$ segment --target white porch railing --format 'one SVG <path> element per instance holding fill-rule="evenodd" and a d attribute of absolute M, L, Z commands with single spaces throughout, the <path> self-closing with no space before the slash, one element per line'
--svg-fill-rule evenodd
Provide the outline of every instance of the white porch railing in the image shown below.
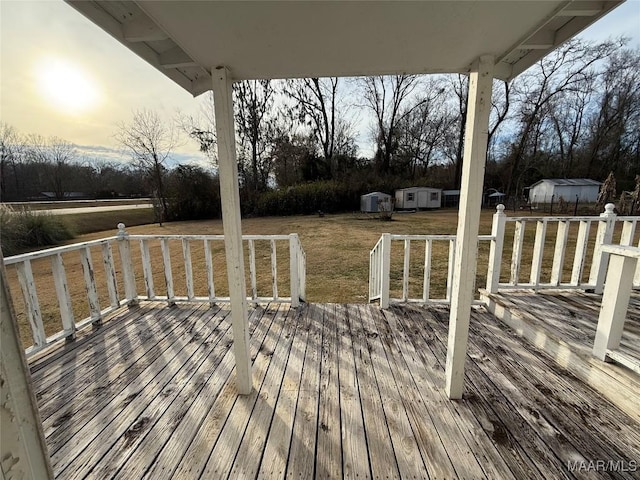
<path fill-rule="evenodd" d="M 636 230 L 640 217 L 628 217 L 616 216 L 613 204 L 607 204 L 604 213 L 597 217 L 509 217 L 504 214 L 504 207 L 499 206 L 494 216 L 492 229 L 495 239 L 492 243 L 486 289 L 490 293 L 495 293 L 499 290 L 518 289 L 543 289 L 554 288 L 592 290 L 602 294 L 609 255 L 602 251 L 602 246 L 611 244 L 632 245 L 636 236 Z M 509 265 L 508 280 L 500 281 L 504 265 Z M 640 275 L 636 275 L 635 285 L 640 287 Z M 514 227 L 507 232 L 509 223 Z M 507 249 L 510 245 L 510 260 Z M 534 235 L 528 234 L 534 230 Z"/>
<path fill-rule="evenodd" d="M 23 301 L 25 315 L 31 330 L 33 345 L 25 350 L 29 356 L 62 339 L 73 339 L 77 331 L 90 325 L 98 325 L 105 316 L 124 305 L 134 305 L 142 301 L 166 301 L 170 306 L 176 302 L 205 303 L 229 302 L 229 296 L 221 295 L 215 290 L 214 273 L 224 269 L 224 235 L 128 235 L 124 225 L 120 223 L 118 236 L 4 258 L 8 271 L 14 267 Z M 306 273 L 306 256 L 297 234 L 284 235 L 243 235 L 248 259 L 248 300 L 253 303 L 272 302 L 290 303 L 295 308 L 305 299 Z M 76 320 L 78 307 L 72 301 L 72 290 L 78 289 L 67 273 L 70 264 L 74 270 L 82 269 L 83 292 L 78 292 L 87 299 L 88 316 Z M 57 315 L 49 313 L 46 330 L 40 297 L 51 296 L 51 278 L 55 289 Z M 288 275 L 277 271 L 284 263 L 278 261 L 278 249 L 281 255 L 289 253 Z M 45 330 L 52 331 L 52 321 L 60 323 L 63 329 L 48 336 Z M 97 252 L 101 257 L 102 268 L 97 268 L 93 260 Z M 179 280 L 173 273 L 177 265 L 183 274 Z M 198 256 L 195 270 L 192 256 L 196 249 Z M 114 250 L 118 252 L 120 266 L 114 261 Z M 38 281 L 34 275 L 33 263 L 37 263 Z M 288 282 L 288 297 L 281 290 Z M 46 268 L 46 260 L 50 260 L 50 269 Z M 270 269 L 270 274 L 264 274 L 264 269 Z M 269 276 L 269 288 L 264 286 Z M 201 295 L 205 283 L 206 295 Z M 178 248 L 181 253 L 172 255 Z"/>
<path fill-rule="evenodd" d="M 610 359 L 640 374 L 640 360 L 618 350 L 621 341 L 632 288 L 632 278 L 637 275 L 640 256 L 640 247 L 605 245 L 602 250 L 610 255 L 610 259 L 596 333 L 593 350 L 593 355 L 604 361 Z"/>
<path fill-rule="evenodd" d="M 498 290 L 560 288 L 591 289 L 598 293 L 602 293 L 609 255 L 601 246 L 610 244 L 631 245 L 637 243 L 639 217 L 620 217 L 615 215 L 613 204 L 607 204 L 605 213 L 591 217 L 508 217 L 504 212 L 504 206 L 499 205 L 493 219 L 491 235 L 478 236 L 479 241 L 490 241 L 486 290 L 495 294 Z M 390 303 L 416 302 L 421 303 L 449 303 L 450 299 L 456 239 L 455 235 L 399 235 L 383 234 L 370 253 L 369 286 L 369 301 L 379 301 L 382 308 L 387 308 Z M 435 263 L 441 271 L 444 258 L 434 261 L 433 252 L 434 242 L 448 242 L 446 289 L 446 296 L 442 298 L 431 298 L 430 283 Z M 404 241 L 404 252 L 402 272 L 402 298 L 390 298 L 390 279 L 398 276 L 398 271 L 392 268 L 392 241 Z M 422 297 L 412 299 L 409 294 L 410 269 L 422 268 Z M 425 242 L 424 262 L 421 266 L 411 264 L 411 241 Z M 640 288 L 640 265 L 635 272 L 634 287 Z"/>
<path fill-rule="evenodd" d="M 453 267 L 455 258 L 456 240 L 456 235 L 399 235 L 384 233 L 370 253 L 369 296 L 369 301 L 379 300 L 382 308 L 386 308 L 392 303 L 450 303 L 451 289 L 453 277 Z M 444 297 L 436 298 L 432 296 L 432 271 L 434 244 L 445 246 L 447 252 L 446 271 L 446 292 Z M 411 265 L 411 256 L 412 244 L 424 242 L 424 259 L 422 267 L 421 290 L 422 295 L 418 297 L 410 297 Z M 398 272 L 392 272 L 392 244 L 401 242 L 403 247 L 402 280 L 402 294 L 400 298 L 390 298 L 390 281 L 392 274 Z M 491 235 L 481 235 L 478 240 L 483 241 L 493 240 Z"/>

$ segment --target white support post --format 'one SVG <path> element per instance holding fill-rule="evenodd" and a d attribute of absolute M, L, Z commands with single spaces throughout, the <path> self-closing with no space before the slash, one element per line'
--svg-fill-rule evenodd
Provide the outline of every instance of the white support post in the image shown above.
<path fill-rule="evenodd" d="M 391 247 L 391 236 L 388 232 L 382 235 L 382 254 L 381 287 L 380 308 L 385 309 L 389 307 L 390 287 L 390 269 Z"/>
<path fill-rule="evenodd" d="M 254 302 L 256 301 L 257 297 L 256 265 L 255 260 L 255 244 L 253 239 L 248 240 L 249 256 L 249 267 L 250 275 L 251 293 L 251 297 Z"/>
<path fill-rule="evenodd" d="M 76 329 L 73 311 L 66 274 L 61 254 L 56 254 L 51 257 L 52 265 L 52 271 L 54 279 L 54 283 L 58 300 L 63 328 L 67 336 L 67 340 L 71 340 L 75 338 Z"/>
<path fill-rule="evenodd" d="M 299 297 L 301 301 L 306 302 L 306 256 L 299 238 L 296 233 L 296 243 L 298 251 L 298 269 L 299 291 Z"/>
<path fill-rule="evenodd" d="M 615 226 L 615 221 L 616 215 L 614 211 L 615 205 L 611 203 L 605 204 L 605 212 L 600 215 L 596 237 L 593 256 L 590 273 L 589 284 L 594 286 L 595 293 L 599 294 L 603 293 L 603 288 L 605 277 L 607 272 L 608 258 L 608 254 L 602 252 L 602 246 L 611 244 L 613 233 Z"/>
<path fill-rule="evenodd" d="M 192 301 L 195 297 L 194 285 L 193 278 L 193 269 L 192 264 L 191 253 L 190 240 L 186 238 L 182 238 L 182 247 L 185 270 L 186 294 L 189 301 Z"/>
<path fill-rule="evenodd" d="M 237 387 L 238 393 L 247 395 L 252 391 L 252 380 L 249 350 L 248 316 L 244 265 L 237 161 L 235 147 L 234 117 L 232 80 L 229 70 L 224 67 L 212 68 L 213 89 L 215 112 L 223 225 L 231 309 Z"/>
<path fill-rule="evenodd" d="M 423 302 L 426 303 L 429 301 L 430 293 L 430 273 L 431 267 L 432 245 L 432 241 L 428 238 L 425 243 L 425 259 L 424 263 L 423 284 Z"/>
<path fill-rule="evenodd" d="M 526 225 L 526 221 L 520 220 L 515 222 L 515 226 L 513 246 L 511 262 L 510 284 L 515 286 L 519 284 L 520 271 L 524 238 Z"/>
<path fill-rule="evenodd" d="M 30 260 L 26 260 L 16 264 L 19 283 L 22 291 L 27 315 L 31 328 L 33 341 L 35 347 L 40 347 L 46 345 L 46 336 L 44 328 L 40 306 Z"/>
<path fill-rule="evenodd" d="M 496 212 L 493 216 L 492 231 L 492 238 L 490 249 L 488 264 L 487 282 L 486 287 L 488 293 L 497 293 L 499 284 L 501 270 L 506 220 L 506 216 L 504 212 L 506 206 L 499 204 L 496 208 Z"/>
<path fill-rule="evenodd" d="M 299 280 L 298 276 L 299 272 L 298 267 L 298 250 L 296 242 L 297 238 L 297 234 L 290 234 L 289 239 L 290 263 L 290 281 L 291 303 L 292 307 L 296 308 L 300 305 L 299 286 Z"/>
<path fill-rule="evenodd" d="M 135 277 L 132 260 L 129 236 L 125 229 L 125 224 L 119 222 L 117 238 L 122 267 L 123 277 L 125 292 L 125 296 L 128 306 L 131 307 L 138 304 L 138 299 L 136 289 Z"/>
<path fill-rule="evenodd" d="M 171 306 L 175 305 L 175 293 L 173 281 L 172 268 L 171 258 L 170 251 L 169 239 L 163 238 L 161 241 L 161 249 L 163 260 L 165 282 L 167 299 L 168 305 Z"/>
<path fill-rule="evenodd" d="M 3 258 L 0 250 L 0 345 L 0 417 L 0 458 L 2 462 L 0 473 L 2 479 L 24 478 L 45 480 L 54 478 L 50 463 L 37 404 L 33 391 L 29 369 L 20 340 L 17 318 L 13 306 L 6 278 Z"/>
<path fill-rule="evenodd" d="M 473 290 L 477 266 L 478 239 L 480 212 L 482 200 L 488 133 L 488 126 L 491 104 L 494 58 L 487 55 L 481 57 L 473 67 L 469 77 L 469 88 L 461 187 L 457 233 L 457 238 L 450 313 L 446 369 L 446 392 L 450 399 L 461 399 L 464 387 L 464 364 L 466 356 L 470 315 L 474 294 Z"/>
<path fill-rule="evenodd" d="M 571 285 L 577 286 L 582 283 L 583 272 L 589 238 L 589 233 L 591 224 L 590 221 L 580 221 L 577 239 L 576 240 L 576 246 L 571 277 Z"/>
<path fill-rule="evenodd" d="M 211 242 L 205 239 L 204 244 L 205 262 L 207 270 L 207 277 L 208 293 L 210 305 L 212 308 L 215 304 L 215 299 L 216 295 L 215 290 L 213 261 L 211 249 Z"/>
<path fill-rule="evenodd" d="M 536 233 L 534 243 L 530 277 L 530 282 L 535 290 L 537 289 L 540 283 L 541 270 L 546 236 L 547 220 L 537 220 Z"/>
<path fill-rule="evenodd" d="M 405 239 L 404 244 L 404 253 L 403 270 L 402 299 L 405 303 L 408 299 L 409 292 L 410 258 L 411 242 L 409 239 Z"/>
<path fill-rule="evenodd" d="M 607 350 L 613 350 L 619 346 L 622 335 L 631 292 L 634 275 L 636 267 L 637 257 L 625 256 L 612 254 L 610 257 L 602 301 L 593 350 L 593 355 L 604 361 L 607 355 Z"/>
<path fill-rule="evenodd" d="M 449 239 L 448 262 L 448 269 L 446 285 L 446 300 L 450 302 L 453 288 L 453 280 L 455 267 L 456 249 L 456 239 Z"/>
<path fill-rule="evenodd" d="M 120 305 L 118 294 L 116 275 L 111 244 L 108 242 L 102 245 L 102 252 L 103 264 L 109 297 L 110 305 L 114 309 L 119 307 Z"/>
<path fill-rule="evenodd" d="M 556 239 L 554 253 L 551 276 L 550 283 L 554 285 L 559 285 L 562 281 L 564 262 L 570 224 L 570 221 L 559 221 L 558 223 Z"/>
<path fill-rule="evenodd" d="M 89 247 L 79 250 L 85 284 L 85 288 L 87 295 L 87 299 L 92 323 L 97 324 L 101 323 L 102 318 L 101 311 L 95 278 L 95 272 L 93 266 L 91 254 Z"/>
<path fill-rule="evenodd" d="M 274 300 L 278 300 L 279 296 L 278 292 L 277 271 L 277 255 L 275 239 L 270 241 L 271 253 L 270 257 L 271 259 L 272 283 L 272 292 Z"/>
<path fill-rule="evenodd" d="M 140 247 L 145 287 L 147 298 L 149 300 L 155 299 L 155 288 L 153 276 L 149 246 L 149 241 L 145 239 L 140 239 Z"/>

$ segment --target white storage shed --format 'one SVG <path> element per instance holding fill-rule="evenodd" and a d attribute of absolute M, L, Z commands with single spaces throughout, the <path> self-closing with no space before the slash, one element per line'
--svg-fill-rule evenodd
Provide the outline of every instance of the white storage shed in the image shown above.
<path fill-rule="evenodd" d="M 392 211 L 393 208 L 391 195 L 381 192 L 372 192 L 361 196 L 361 212 L 372 213 L 376 213 L 382 211 Z"/>
<path fill-rule="evenodd" d="M 442 190 L 440 189 L 425 187 L 410 187 L 407 188 L 396 190 L 395 195 L 395 207 L 398 209 L 427 209 L 440 208 L 441 206 Z"/>
<path fill-rule="evenodd" d="M 557 202 L 562 197 L 569 202 L 573 202 L 577 198 L 579 202 L 596 202 L 598 195 L 601 183 L 595 180 L 580 178 L 578 179 L 543 179 L 535 183 L 530 187 L 529 194 L 529 203 L 546 203 Z"/>

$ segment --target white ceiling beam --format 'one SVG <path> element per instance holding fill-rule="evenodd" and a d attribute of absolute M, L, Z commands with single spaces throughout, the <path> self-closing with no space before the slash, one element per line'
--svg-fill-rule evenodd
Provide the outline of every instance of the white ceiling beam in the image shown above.
<path fill-rule="evenodd" d="M 597 15 L 601 13 L 603 9 L 603 1 L 575 1 L 570 4 L 559 12 L 557 16 L 569 16 L 573 17 L 578 16 L 584 16 L 589 17 Z"/>
<path fill-rule="evenodd" d="M 520 48 L 529 50 L 536 49 L 547 49 L 552 48 L 555 44 L 555 31 L 551 30 L 541 30 L 530 37 L 522 44 Z"/>
<path fill-rule="evenodd" d="M 190 92 L 196 97 L 212 89 L 212 76 L 207 72 L 203 72 L 199 77 L 191 82 L 191 87 Z"/>
<path fill-rule="evenodd" d="M 512 65 L 508 63 L 503 61 L 495 65 L 494 72 L 494 78 L 506 81 L 513 77 L 512 70 Z"/>
<path fill-rule="evenodd" d="M 167 68 L 174 68 L 189 67 L 198 66 L 198 64 L 185 52 L 178 46 L 177 46 L 159 54 L 159 62 L 162 67 Z"/>
<path fill-rule="evenodd" d="M 122 31 L 124 39 L 130 42 L 142 42 L 162 40 L 169 38 L 167 34 L 154 22 L 149 18 L 145 16 L 138 16 L 122 24 Z"/>

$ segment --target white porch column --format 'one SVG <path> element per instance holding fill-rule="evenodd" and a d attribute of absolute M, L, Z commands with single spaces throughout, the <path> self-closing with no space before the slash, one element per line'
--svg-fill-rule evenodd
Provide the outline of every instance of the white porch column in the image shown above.
<path fill-rule="evenodd" d="M 229 70 L 225 67 L 212 68 L 214 102 L 218 151 L 218 162 L 220 185 L 228 280 L 230 296 L 233 336 L 234 340 L 233 345 L 236 363 L 237 389 L 240 394 L 249 394 L 252 389 L 252 380 L 249 350 L 248 320 L 242 239 L 238 173 L 235 145 L 235 137 L 233 112 L 232 81 Z"/>
<path fill-rule="evenodd" d="M 0 459 L 2 463 L 0 469 L 1 479 L 19 478 L 54 479 L 42 430 L 42 426 L 31 384 L 31 379 L 17 327 L 17 319 L 10 299 L 2 255 L 0 250 L 0 426 Z"/>
<path fill-rule="evenodd" d="M 479 221 L 482 199 L 488 135 L 488 124 L 490 111 L 494 63 L 493 56 L 482 56 L 473 67 L 470 74 L 462 176 L 457 233 L 457 240 L 453 278 L 446 365 L 446 391 L 450 399 L 462 399 L 464 381 L 464 364 L 466 355 L 469 324 L 477 264 Z"/>

